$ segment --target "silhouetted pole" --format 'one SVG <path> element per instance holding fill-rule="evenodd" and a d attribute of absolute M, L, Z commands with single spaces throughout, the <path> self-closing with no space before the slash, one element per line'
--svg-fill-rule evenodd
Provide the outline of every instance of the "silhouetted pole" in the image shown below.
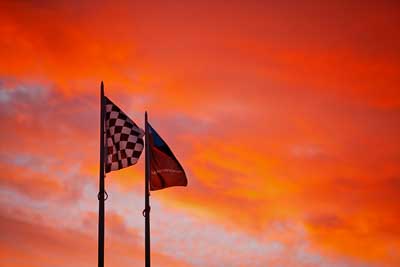
<path fill-rule="evenodd" d="M 99 205 L 99 210 L 98 233 L 98 267 L 104 267 L 104 220 L 105 214 L 104 216 L 105 211 L 104 206 L 105 199 L 104 178 L 104 158 L 105 160 L 104 153 L 104 120 L 105 115 L 104 104 L 104 86 L 102 81 L 101 83 L 100 106 L 100 164 L 99 187 L 99 191 L 98 195 Z"/>
<path fill-rule="evenodd" d="M 150 174 L 151 176 L 150 169 L 150 162 L 149 139 L 149 129 L 148 125 L 147 112 L 145 112 L 145 208 L 144 212 L 145 218 L 145 267 L 149 267 L 151 266 L 150 257 L 150 213 L 149 194 L 150 196 L 149 188 Z"/>

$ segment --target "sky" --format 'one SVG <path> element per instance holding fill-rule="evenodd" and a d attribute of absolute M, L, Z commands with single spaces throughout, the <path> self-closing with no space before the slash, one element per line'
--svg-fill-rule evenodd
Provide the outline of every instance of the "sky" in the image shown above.
<path fill-rule="evenodd" d="M 151 124 L 169 145 L 185 169 L 189 182 L 188 187 L 175 187 L 151 193 L 151 230 L 152 266 L 197 267 L 229 266 L 328 267 L 400 267 L 400 71 L 400 6 L 398 1 L 131 1 L 17 1 L 0 2 L 0 265 L 4 267 L 48 267 L 97 266 L 97 230 L 99 154 L 99 87 L 102 80 L 105 84 L 105 94 L 139 125 L 143 125 L 144 111 L 148 111 Z M 137 165 L 107 174 L 106 182 L 105 265 L 116 267 L 144 265 L 144 156 Z"/>

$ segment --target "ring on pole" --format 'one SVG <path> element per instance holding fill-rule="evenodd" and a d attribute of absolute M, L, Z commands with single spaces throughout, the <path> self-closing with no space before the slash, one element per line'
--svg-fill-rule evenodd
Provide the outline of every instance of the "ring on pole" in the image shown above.
<path fill-rule="evenodd" d="M 108 199 L 108 194 L 105 190 L 103 194 L 104 196 L 104 201 Z M 99 192 L 97 196 L 99 201 L 101 198 L 101 192 Z"/>
<path fill-rule="evenodd" d="M 151 208 L 150 207 L 145 209 L 142 211 L 143 218 L 144 217 L 146 217 L 149 212 L 150 212 Z"/>

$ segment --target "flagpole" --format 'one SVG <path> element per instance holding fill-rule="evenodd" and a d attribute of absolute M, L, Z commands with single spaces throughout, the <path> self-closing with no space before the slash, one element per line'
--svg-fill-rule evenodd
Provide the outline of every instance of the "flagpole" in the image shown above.
<path fill-rule="evenodd" d="M 145 115 L 145 208 L 144 212 L 145 218 L 145 267 L 149 267 L 151 266 L 150 257 L 150 208 L 149 199 L 150 191 L 149 193 L 150 169 L 150 164 L 149 141 L 149 132 L 147 112 L 146 110 Z"/>
<path fill-rule="evenodd" d="M 105 214 L 104 216 L 105 211 L 104 204 L 105 200 L 104 177 L 104 158 L 105 160 L 104 153 L 104 119 L 105 115 L 104 104 L 104 85 L 102 80 L 100 91 L 101 89 L 100 102 L 100 163 L 99 186 L 99 191 L 98 195 L 99 205 L 99 210 L 98 233 L 98 267 L 104 267 L 104 220 Z"/>

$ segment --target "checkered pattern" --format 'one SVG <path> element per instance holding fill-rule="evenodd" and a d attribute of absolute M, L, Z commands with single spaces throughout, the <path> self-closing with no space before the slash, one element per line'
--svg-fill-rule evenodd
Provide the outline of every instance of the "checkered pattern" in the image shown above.
<path fill-rule="evenodd" d="M 105 96 L 106 101 L 105 106 L 106 113 L 105 116 L 106 140 L 107 153 L 106 160 L 106 172 L 117 170 L 133 165 L 138 161 L 144 147 L 144 140 L 143 142 L 144 131 L 140 128 L 122 111 L 111 101 Z"/>

